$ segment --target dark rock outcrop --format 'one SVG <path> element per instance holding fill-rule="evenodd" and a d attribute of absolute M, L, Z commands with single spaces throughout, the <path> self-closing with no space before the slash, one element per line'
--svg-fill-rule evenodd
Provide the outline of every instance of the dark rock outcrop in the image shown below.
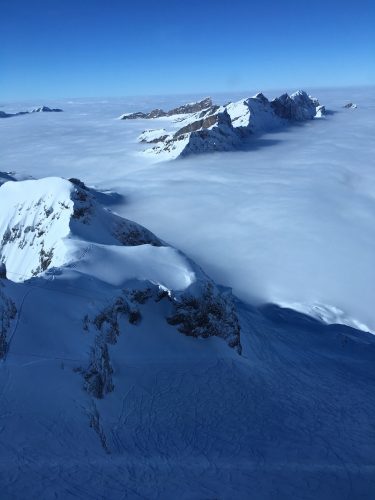
<path fill-rule="evenodd" d="M 201 129 L 206 129 L 212 126 L 213 125 L 218 123 L 220 114 L 212 114 L 210 115 L 191 123 L 180 129 L 174 134 L 174 137 L 178 137 L 186 133 L 192 132 Z"/>
<path fill-rule="evenodd" d="M 112 392 L 114 387 L 112 379 L 112 375 L 113 371 L 110 360 L 108 348 L 107 344 L 101 337 L 97 337 L 94 345 L 91 350 L 90 357 L 90 361 L 88 367 L 84 370 L 81 371 L 84 379 L 84 389 L 92 396 L 98 399 L 102 399 L 105 394 Z"/>
<path fill-rule="evenodd" d="M 168 319 L 168 323 L 172 325 L 177 325 L 180 332 L 189 336 L 205 338 L 214 337 L 219 337 L 225 340 L 229 346 L 241 354 L 242 350 L 240 339 L 240 327 L 234 304 L 230 293 L 220 293 L 218 289 L 212 283 L 205 283 L 202 287 L 201 293 L 192 295 L 187 291 L 174 300 L 175 311 Z"/>
<path fill-rule="evenodd" d="M 0 279 L 6 279 L 7 277 L 6 267 L 5 263 L 1 262 L 0 263 Z"/>

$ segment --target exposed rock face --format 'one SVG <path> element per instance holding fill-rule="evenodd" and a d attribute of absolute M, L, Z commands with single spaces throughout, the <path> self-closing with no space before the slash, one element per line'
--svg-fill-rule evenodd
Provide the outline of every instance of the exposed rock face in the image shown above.
<path fill-rule="evenodd" d="M 212 114 L 208 114 L 211 109 L 205 114 L 209 116 L 205 116 L 205 117 L 193 122 L 178 130 L 174 135 L 176 138 L 184 134 L 199 130 L 200 129 L 206 129 L 218 123 L 221 116 L 222 118 L 222 114 L 215 113 L 216 109 Z"/>
<path fill-rule="evenodd" d="M 178 114 L 195 113 L 202 110 L 206 109 L 212 106 L 213 105 L 212 101 L 210 97 L 208 97 L 198 102 L 186 104 L 179 107 L 173 109 L 167 112 L 167 116 L 172 116 Z"/>
<path fill-rule="evenodd" d="M 165 111 L 161 109 L 155 109 L 148 113 L 139 112 L 128 114 L 124 114 L 119 118 L 125 120 L 132 119 L 151 119 L 169 116 L 191 113 L 195 113 L 202 110 L 212 106 L 212 99 L 208 97 L 198 102 L 186 104 L 168 111 Z"/>
<path fill-rule="evenodd" d="M 350 109 L 356 109 L 357 107 L 357 105 L 351 102 L 347 103 L 347 104 L 343 106 L 343 108 Z"/>
<path fill-rule="evenodd" d="M 81 371 L 84 379 L 84 388 L 89 394 L 98 399 L 102 399 L 106 393 L 113 392 L 114 386 L 112 380 L 112 375 L 113 371 L 110 360 L 108 347 L 101 337 L 97 337 L 91 350 L 89 366 L 84 370 Z"/>
<path fill-rule="evenodd" d="M 178 130 L 175 134 L 167 136 L 162 142 L 158 143 L 151 149 L 147 151 L 152 154 L 157 154 L 161 153 L 173 158 L 186 156 L 190 154 L 196 154 L 205 152 L 222 151 L 229 151 L 236 148 L 240 145 L 240 135 L 235 131 L 227 110 L 223 109 L 221 111 L 200 120 L 192 122 Z"/>
<path fill-rule="evenodd" d="M 188 291 L 182 294 L 174 300 L 174 313 L 168 318 L 168 322 L 172 325 L 177 325 L 180 332 L 190 336 L 206 338 L 214 336 L 222 338 L 233 348 L 240 354 L 242 350 L 240 339 L 240 327 L 233 303 L 231 294 L 219 293 L 218 289 L 211 283 L 208 282 L 201 286 L 200 294 L 191 295 Z"/>
<path fill-rule="evenodd" d="M 191 113 L 175 121 L 183 125 L 177 131 L 166 134 L 166 129 L 145 131 L 139 138 L 141 142 L 146 142 L 156 144 L 144 153 L 163 160 L 176 158 L 192 154 L 219 151 L 229 151 L 240 147 L 243 140 L 253 133 L 258 134 L 273 130 L 291 123 L 304 121 L 325 115 L 325 109 L 317 99 L 308 96 L 306 92 L 300 90 L 291 95 L 284 94 L 270 102 L 261 92 L 252 97 L 222 106 L 212 105 L 211 99 L 200 101 L 199 106 L 207 104 L 207 108 Z M 175 113 L 176 109 L 170 111 Z"/>

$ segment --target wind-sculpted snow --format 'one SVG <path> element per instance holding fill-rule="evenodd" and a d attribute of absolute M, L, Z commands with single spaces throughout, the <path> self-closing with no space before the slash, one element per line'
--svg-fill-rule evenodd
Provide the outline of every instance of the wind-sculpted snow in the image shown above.
<path fill-rule="evenodd" d="M 174 127 L 177 123 L 180 127 L 174 132 L 167 133 L 166 129 L 146 130 L 137 138 L 141 142 L 156 143 L 153 147 L 145 151 L 147 155 L 164 160 L 195 154 L 217 151 L 228 151 L 242 148 L 241 144 L 253 133 L 262 133 L 282 127 L 287 124 L 309 120 L 315 117 L 321 117 L 325 114 L 325 110 L 318 100 L 309 96 L 305 92 L 300 90 L 291 95 L 285 94 L 270 101 L 261 93 L 249 98 L 222 106 L 213 105 L 211 99 L 206 99 L 194 105 L 186 105 L 166 113 L 160 110 L 154 110 L 149 113 L 135 113 L 121 116 L 122 119 L 158 119 L 162 121 L 169 117 Z"/>

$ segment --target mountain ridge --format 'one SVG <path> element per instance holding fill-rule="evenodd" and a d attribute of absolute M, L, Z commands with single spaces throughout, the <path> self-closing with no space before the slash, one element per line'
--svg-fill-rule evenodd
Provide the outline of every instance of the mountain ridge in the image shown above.
<path fill-rule="evenodd" d="M 178 124 L 183 126 L 168 133 L 166 129 L 146 130 L 137 138 L 141 143 L 156 144 L 143 153 L 155 159 L 168 160 L 195 154 L 219 151 L 228 151 L 238 149 L 247 138 L 253 134 L 261 134 L 295 123 L 311 120 L 316 117 L 322 118 L 326 114 L 325 107 L 320 105 L 318 100 L 307 95 L 305 91 L 300 90 L 290 95 L 286 93 L 270 101 L 261 92 L 254 96 L 221 106 L 214 105 L 209 98 L 165 112 L 160 110 L 154 110 L 149 113 L 137 113 L 121 115 L 120 119 L 132 119 L 159 120 L 164 123 L 168 117 L 174 129 Z"/>

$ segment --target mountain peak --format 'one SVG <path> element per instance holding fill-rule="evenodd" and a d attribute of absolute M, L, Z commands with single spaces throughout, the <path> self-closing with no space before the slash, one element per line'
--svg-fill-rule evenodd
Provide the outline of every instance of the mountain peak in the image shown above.
<path fill-rule="evenodd" d="M 165 243 L 144 227 L 134 222 L 116 215 L 101 205 L 95 192 L 78 179 L 67 180 L 55 177 L 36 180 L 4 183 L 0 188 L 0 261 L 3 265 L 1 273 L 14 282 L 24 282 L 36 277 L 47 279 L 62 275 L 71 280 L 74 276 L 89 281 L 92 288 L 94 280 L 99 287 L 117 290 L 151 287 L 156 300 L 159 288 L 165 291 L 171 299 L 170 324 L 177 325 L 182 333 L 186 333 L 186 324 L 193 324 L 191 335 L 197 337 L 221 337 L 240 354 L 241 348 L 239 339 L 240 331 L 228 290 L 222 292 L 203 272 L 200 268 L 178 251 Z M 220 322 L 225 326 L 220 330 L 217 326 Z"/>
<path fill-rule="evenodd" d="M 286 93 L 270 101 L 260 92 L 254 96 L 221 106 L 213 105 L 210 97 L 196 103 L 191 103 L 158 115 L 154 111 L 147 114 L 139 113 L 128 115 L 124 118 L 163 118 L 163 126 L 166 118 L 170 118 L 172 124 L 177 123 L 182 126 L 172 132 L 168 133 L 167 129 L 147 130 L 139 136 L 140 142 L 155 144 L 143 153 L 156 159 L 163 160 L 173 159 L 191 154 L 205 153 L 212 151 L 227 151 L 234 150 L 240 147 L 242 142 L 253 133 L 262 133 L 283 127 L 294 122 L 304 121 L 323 116 L 325 112 L 317 99 L 310 97 L 304 90 L 299 90 L 290 96 Z"/>

